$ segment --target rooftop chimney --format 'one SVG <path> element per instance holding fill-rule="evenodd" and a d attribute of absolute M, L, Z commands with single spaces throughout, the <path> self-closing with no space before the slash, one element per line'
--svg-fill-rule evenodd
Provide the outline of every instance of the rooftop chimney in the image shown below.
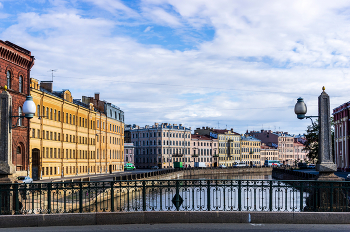
<path fill-rule="evenodd" d="M 95 95 L 95 100 L 98 100 L 99 102 L 99 97 L 100 93 L 98 92 L 96 92 Z"/>
<path fill-rule="evenodd" d="M 53 82 L 51 81 L 41 81 L 40 86 L 44 89 L 52 93 L 53 91 Z"/>

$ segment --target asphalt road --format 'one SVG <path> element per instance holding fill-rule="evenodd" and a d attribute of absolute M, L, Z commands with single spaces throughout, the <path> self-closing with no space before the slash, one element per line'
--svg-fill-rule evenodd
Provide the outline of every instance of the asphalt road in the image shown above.
<path fill-rule="evenodd" d="M 242 231 L 246 232 L 250 231 L 269 232 L 287 232 L 298 231 L 313 232 L 313 231 L 322 232 L 339 231 L 350 232 L 350 225 L 346 224 L 242 224 L 244 223 L 236 224 L 230 224 L 210 223 L 206 224 L 202 223 L 203 224 L 139 224 L 117 225 L 104 225 L 82 226 L 71 226 L 67 227 L 63 226 L 55 227 L 37 227 L 15 228 L 0 228 L 0 231 L 13 232 L 42 232 L 46 231 L 55 232 L 73 231 L 78 232 L 87 231 L 87 232 L 115 231 L 119 232 L 124 231 L 128 232 L 132 231 L 153 232 L 168 232 L 179 231 L 183 232 L 204 231 L 218 231 L 222 232 L 235 231 Z"/>

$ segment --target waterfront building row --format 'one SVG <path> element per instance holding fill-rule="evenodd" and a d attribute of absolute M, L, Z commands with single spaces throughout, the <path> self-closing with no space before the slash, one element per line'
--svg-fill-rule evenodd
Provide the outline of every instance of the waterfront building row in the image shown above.
<path fill-rule="evenodd" d="M 199 162 L 204 163 L 205 166 L 212 167 L 223 165 L 230 167 L 236 163 L 243 162 L 248 165 L 254 165 L 259 166 L 264 164 L 265 160 L 279 160 L 281 164 L 290 165 L 294 165 L 298 162 L 305 162 L 307 159 L 307 152 L 303 150 L 304 146 L 298 139 L 286 133 L 282 133 L 269 131 L 261 131 L 259 135 L 255 131 L 242 135 L 231 130 L 215 129 L 207 127 L 198 128 L 194 130 L 194 134 L 190 134 L 190 128 L 187 129 L 181 125 L 164 123 L 160 124 L 156 124 L 152 126 L 139 127 L 135 125 L 126 127 L 125 140 L 131 143 L 135 146 L 135 166 L 141 168 L 148 168 L 157 165 L 164 168 L 170 168 L 174 166 L 174 162 L 183 162 L 185 167 L 192 167 Z M 168 130 L 173 130 L 170 134 Z"/>

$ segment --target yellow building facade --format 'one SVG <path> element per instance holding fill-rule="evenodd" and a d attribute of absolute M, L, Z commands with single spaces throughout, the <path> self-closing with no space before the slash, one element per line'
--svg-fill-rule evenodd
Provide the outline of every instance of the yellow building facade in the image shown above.
<path fill-rule="evenodd" d="M 261 149 L 261 141 L 253 137 L 249 136 L 242 136 L 241 141 L 241 161 L 246 163 L 248 165 L 261 165 L 261 157 L 260 153 Z"/>
<path fill-rule="evenodd" d="M 96 109 L 92 103 L 86 104 L 78 100 L 74 100 L 69 90 L 58 91 L 52 91 L 52 82 L 40 82 L 32 78 L 30 88 L 30 93 L 37 107 L 37 111 L 30 123 L 30 155 L 29 159 L 30 173 L 33 179 L 44 179 L 94 174 L 119 171 L 123 171 L 123 154 L 124 148 L 123 133 L 124 123 L 114 119 L 107 117 L 105 113 Z"/>
<path fill-rule="evenodd" d="M 234 163 L 239 162 L 240 158 L 241 151 L 240 150 L 240 140 L 241 136 L 237 133 L 229 130 L 218 134 L 217 136 L 218 140 L 219 148 L 219 154 L 218 165 L 223 165 L 221 164 L 228 166 L 228 167 L 233 166 Z"/>

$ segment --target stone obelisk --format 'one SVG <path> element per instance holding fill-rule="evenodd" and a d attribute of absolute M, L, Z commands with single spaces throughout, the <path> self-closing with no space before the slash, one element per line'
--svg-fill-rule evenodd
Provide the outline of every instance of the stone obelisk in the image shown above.
<path fill-rule="evenodd" d="M 0 182 L 9 182 L 12 178 L 12 174 L 15 173 L 15 167 L 12 162 L 12 140 L 11 127 L 12 121 L 10 117 L 11 113 L 12 99 L 11 95 L 7 92 L 5 87 L 5 91 L 0 94 Z"/>
<path fill-rule="evenodd" d="M 319 119 L 319 144 L 318 157 L 318 161 L 315 169 L 319 171 L 319 180 L 341 180 L 340 178 L 334 175 L 334 173 L 337 169 L 336 165 L 333 161 L 332 148 L 331 125 L 330 114 L 330 100 L 329 95 L 325 92 L 325 88 L 323 86 L 322 90 L 324 90 L 318 98 L 318 103 L 319 113 L 318 111 Z"/>

